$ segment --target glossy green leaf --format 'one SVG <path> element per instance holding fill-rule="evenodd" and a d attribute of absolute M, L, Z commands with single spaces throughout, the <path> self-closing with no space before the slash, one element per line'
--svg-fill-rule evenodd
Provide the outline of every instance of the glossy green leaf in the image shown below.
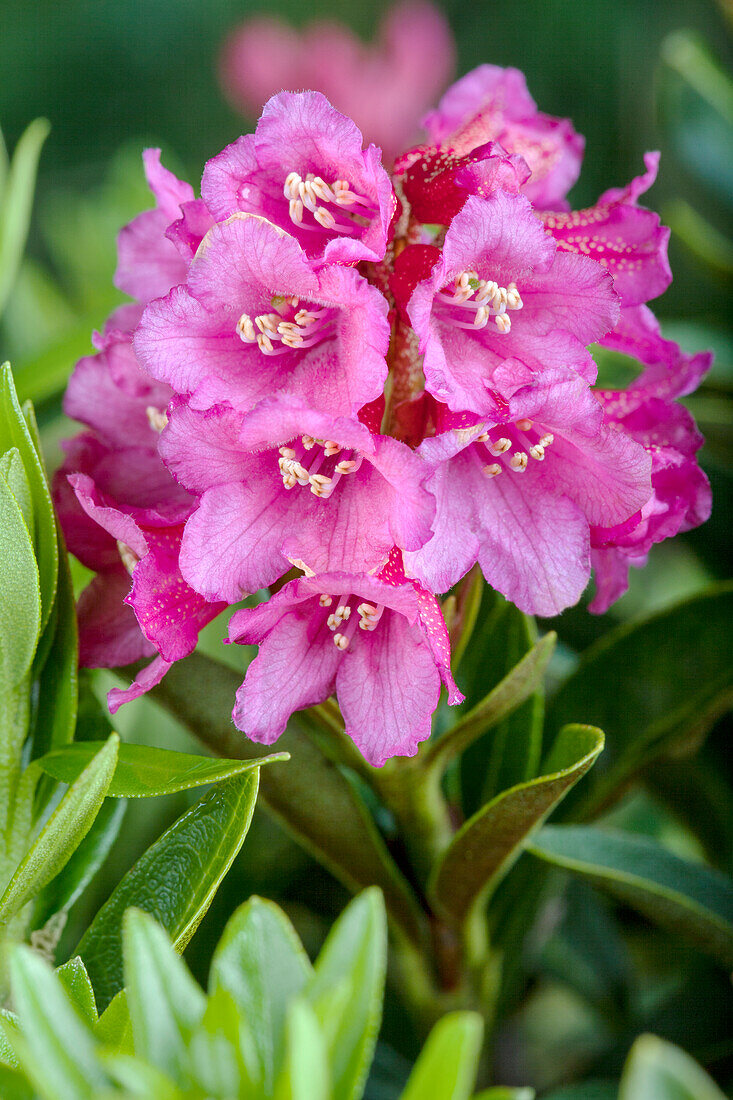
<path fill-rule="evenodd" d="M 0 316 L 3 311 L 13 286 L 23 254 L 31 216 L 37 168 L 41 150 L 50 130 L 49 123 L 44 119 L 37 119 L 27 127 L 18 142 L 2 190 L 0 209 Z"/>
<path fill-rule="evenodd" d="M 38 571 L 32 542 L 21 509 L 4 477 L 0 475 L 0 587 L 0 644 L 5 655 L 4 670 L 7 681 L 3 690 L 8 690 L 19 684 L 29 671 L 35 653 L 41 626 L 41 603 Z"/>
<path fill-rule="evenodd" d="M 35 839 L 17 868 L 0 900 L 0 921 L 6 921 L 14 914 L 62 869 L 88 832 L 101 806 L 115 768 L 119 738 L 113 733 L 66 793 Z"/>
<path fill-rule="evenodd" d="M 17 447 L 12 447 L 4 453 L 0 453 L 0 475 L 4 478 L 20 509 L 26 528 L 30 533 L 33 529 L 33 504 L 31 491 L 25 471 L 20 453 Z"/>
<path fill-rule="evenodd" d="M 123 923 L 123 945 L 125 986 L 135 1042 L 135 1053 L 182 1085 L 187 1084 L 186 1061 L 186 1045 L 191 1032 L 202 1016 L 205 1008 L 205 996 L 176 952 L 164 930 L 145 912 L 132 908 L 125 913 Z"/>
<path fill-rule="evenodd" d="M 686 1053 L 678 1047 L 655 1036 L 647 1034 L 638 1038 L 632 1047 L 624 1069 L 617 1100 L 725 1100 L 724 1094 L 704 1070 Z"/>
<path fill-rule="evenodd" d="M 352 901 L 333 926 L 315 964 L 315 972 L 304 994 L 312 1005 L 327 1037 L 334 1095 L 344 1100 L 354 1100 L 361 1095 L 373 1056 L 381 1020 L 387 953 L 387 930 L 384 903 L 380 890 L 373 888 L 365 891 Z M 330 1012 L 331 991 L 342 982 L 348 983 L 348 998 L 337 997 Z"/>
<path fill-rule="evenodd" d="M 34 526 L 30 534 L 38 565 L 42 609 L 41 630 L 48 621 L 54 601 L 57 582 L 59 555 L 56 522 L 42 459 L 36 443 L 35 421 L 31 410 L 23 411 L 19 405 L 9 364 L 5 363 L 0 369 L 0 454 L 15 446 L 19 451 L 32 496 Z"/>
<path fill-rule="evenodd" d="M 69 909 L 81 895 L 105 861 L 119 832 L 127 807 L 126 801 L 105 799 L 88 833 L 73 853 L 65 866 L 39 893 L 34 904 L 32 927 L 41 928 L 53 914 Z"/>
<path fill-rule="evenodd" d="M 400 1100 L 424 1100 L 428 1096 L 433 1100 L 467 1100 L 472 1094 L 483 1037 L 483 1022 L 479 1014 L 467 1012 L 454 1012 L 444 1016 L 433 1028 L 411 1074 Z"/>
<path fill-rule="evenodd" d="M 103 1011 L 123 985 L 122 958 L 122 916 L 127 907 L 135 906 L 152 915 L 166 930 L 179 952 L 184 949 L 207 910 L 222 880 L 240 849 L 249 827 L 258 789 L 258 770 L 218 783 L 180 817 L 140 858 L 117 886 L 84 935 L 76 951 L 84 961 L 93 984 L 99 1009 Z"/>
<path fill-rule="evenodd" d="M 519 855 L 530 834 L 540 825 L 572 786 L 590 769 L 603 747 L 603 733 L 589 726 L 569 725 L 562 730 L 539 778 L 518 785 L 502 793 L 480 810 L 461 827 L 433 872 L 429 892 L 436 905 L 454 924 L 461 925 L 477 899 L 492 891 Z"/>
<path fill-rule="evenodd" d="M 733 583 L 714 586 L 703 594 L 643 620 L 622 625 L 609 632 L 583 654 L 577 671 L 564 683 L 548 707 L 548 727 L 555 730 L 570 722 L 587 722 L 601 727 L 606 735 L 606 751 L 590 779 L 563 807 L 562 816 L 588 816 L 596 811 L 637 772 L 673 748 L 694 745 L 733 699 L 733 665 L 727 645 L 722 644 L 733 618 Z"/>
<path fill-rule="evenodd" d="M 375 884 L 382 888 L 390 915 L 414 940 L 423 937 L 425 930 L 416 896 L 392 859 L 366 805 L 335 763 L 326 758 L 294 719 L 277 745 L 292 755 L 292 765 L 262 771 L 261 790 L 266 803 L 310 852 L 352 891 Z M 180 721 L 217 755 L 231 759 L 249 759 L 256 756 L 259 748 L 233 727 L 231 720 L 231 702 L 241 682 L 241 674 L 197 653 L 175 665 L 152 694 Z"/>
<path fill-rule="evenodd" d="M 56 969 L 55 973 L 76 1009 L 90 1025 L 96 1025 L 98 1018 L 92 985 L 80 957 L 75 957 Z"/>
<path fill-rule="evenodd" d="M 287 1016 L 285 1038 L 285 1052 L 282 1069 L 276 1082 L 274 1094 L 275 1100 L 328 1100 L 332 1096 L 329 1077 L 329 1067 L 326 1043 L 313 1008 L 305 1000 L 297 999 L 290 1004 Z M 346 1098 L 349 1094 L 336 1091 L 335 1096 Z"/>
<path fill-rule="evenodd" d="M 556 634 L 550 633 L 542 638 L 487 695 L 440 738 L 430 743 L 422 758 L 427 766 L 446 767 L 450 760 L 463 752 L 488 730 L 506 718 L 532 695 L 540 684 L 556 642 Z"/>
<path fill-rule="evenodd" d="M 283 1039 L 287 1007 L 291 1000 L 303 991 L 312 973 L 311 965 L 296 933 L 284 913 L 274 903 L 254 896 L 241 906 L 230 919 L 213 956 L 210 974 L 211 993 L 224 990 L 232 995 L 244 1019 L 250 1021 L 258 1062 L 258 1076 L 267 1092 L 273 1087 L 277 1062 Z"/>
<path fill-rule="evenodd" d="M 469 816 L 498 793 L 537 774 L 541 754 L 544 707 L 544 686 L 539 680 L 527 698 L 505 717 L 501 718 L 482 736 L 462 754 L 460 769 L 462 798 L 465 815 Z M 500 685 L 537 643 L 537 630 L 533 619 L 519 611 L 515 606 L 485 585 L 479 615 L 467 649 L 455 674 L 466 699 L 457 713 L 464 716 Z M 502 702 L 501 693 L 495 703 Z"/>
<path fill-rule="evenodd" d="M 18 1043 L 16 1052 L 23 1069 L 45 1100 L 93 1100 L 96 1089 L 102 1089 L 108 1080 L 99 1060 L 93 1035 L 75 1008 L 59 980 L 44 961 L 27 948 L 14 948 L 10 961 L 13 996 L 22 1028 L 22 1041 Z"/>
<path fill-rule="evenodd" d="M 133 798 L 169 794 L 224 780 L 269 763 L 289 760 L 287 752 L 244 760 L 221 760 L 142 745 L 121 743 L 116 768 L 107 793 L 110 797 Z M 100 743 L 96 741 L 80 741 L 50 753 L 38 760 L 38 766 L 55 779 L 69 783 L 79 774 L 98 750 Z"/>
<path fill-rule="evenodd" d="M 528 850 L 540 859 L 579 875 L 662 926 L 689 939 L 700 949 L 711 954 L 727 966 L 733 965 L 733 883 L 724 876 L 702 865 L 685 861 L 645 837 L 586 826 L 547 826 L 539 832 L 528 846 Z"/>

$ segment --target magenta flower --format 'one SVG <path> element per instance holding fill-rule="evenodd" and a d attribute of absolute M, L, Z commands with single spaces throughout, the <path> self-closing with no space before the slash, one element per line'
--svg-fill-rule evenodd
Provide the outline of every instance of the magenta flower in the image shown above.
<path fill-rule="evenodd" d="M 168 383 L 176 392 L 188 395 L 192 407 L 206 408 L 224 400 L 241 409 L 251 408 L 262 398 L 278 392 L 294 395 L 336 415 L 349 415 L 381 394 L 387 372 L 385 356 L 389 340 L 386 302 L 380 293 L 348 266 L 328 265 L 315 272 L 296 240 L 262 217 L 240 214 L 213 228 L 205 238 L 189 268 L 186 283 L 148 306 L 135 335 L 135 350 L 150 375 Z"/>
<path fill-rule="evenodd" d="M 312 572 L 374 572 L 384 565 L 394 545 L 415 550 L 430 538 L 435 503 L 423 484 L 431 471 L 419 456 L 394 438 L 375 434 L 359 421 L 314 412 L 303 401 L 270 397 L 244 417 L 228 406 L 217 406 L 203 413 L 182 405 L 175 407 L 161 441 L 161 454 L 176 478 L 200 498 L 197 510 L 187 522 L 181 550 L 181 568 L 186 579 L 207 598 L 234 601 L 275 581 L 293 563 Z"/>
<path fill-rule="evenodd" d="M 207 163 L 202 180 L 202 198 L 216 220 L 221 221 L 240 211 L 259 215 L 294 236 L 308 257 L 323 262 L 353 263 L 364 259 L 378 261 L 384 258 L 391 224 L 396 210 L 396 200 L 390 179 L 381 163 L 380 149 L 371 145 L 364 151 L 362 135 L 350 118 L 335 110 L 324 96 L 316 92 L 298 93 L 282 92 L 267 102 L 254 135 L 244 135 Z"/>
<path fill-rule="evenodd" d="M 418 744 L 430 735 L 432 713 L 438 703 L 442 679 L 448 691 L 448 701 L 452 706 L 464 700 L 451 676 L 448 633 L 435 597 L 405 576 L 397 553 L 376 577 L 335 572 L 291 581 L 265 604 L 236 612 L 230 623 L 229 641 L 260 646 L 237 696 L 233 716 L 235 724 L 256 742 L 270 744 L 281 735 L 292 712 L 319 703 L 335 692 L 344 718 L 345 729 L 368 762 L 379 767 L 391 756 L 416 754 Z"/>
<path fill-rule="evenodd" d="M 324 93 L 337 108 L 354 120 L 367 139 L 380 146 L 389 162 L 417 132 L 420 116 L 446 84 L 454 65 L 455 50 L 449 28 L 441 12 L 430 3 L 409 0 L 393 5 L 384 15 L 373 46 L 361 43 L 346 26 L 334 23 L 315 22 L 297 32 L 278 19 L 265 16 L 252 18 L 234 31 L 225 45 L 220 62 L 221 82 L 234 107 L 249 115 L 258 115 L 263 101 L 282 88 L 312 88 Z"/>
<path fill-rule="evenodd" d="M 656 177 L 659 159 L 659 153 L 647 153 L 644 158 L 647 171 L 625 187 L 607 190 L 593 207 L 568 212 L 551 211 L 541 214 L 544 224 L 561 249 L 590 256 L 609 270 L 624 307 L 634 306 L 659 296 L 670 284 L 672 277 L 667 257 L 667 247 L 670 231 L 661 225 L 658 215 L 637 205 L 637 198 L 651 187 Z"/>
<path fill-rule="evenodd" d="M 438 501 L 433 539 L 415 553 L 405 554 L 407 571 L 435 592 L 447 591 L 477 560 L 489 584 L 526 612 L 550 617 L 578 601 L 590 577 L 590 526 L 610 526 L 628 521 L 650 498 L 650 459 L 643 447 L 604 420 L 602 409 L 584 381 L 571 370 L 547 370 L 536 380 L 519 364 L 501 369 L 504 417 L 488 419 L 445 413 L 437 435 L 424 441 L 419 450 L 436 470 L 429 486 Z"/>
<path fill-rule="evenodd" d="M 619 313 L 611 278 L 600 265 L 585 257 L 558 252 L 524 197 L 499 190 L 486 199 L 470 197 L 447 231 L 443 250 L 430 278 L 418 284 L 408 303 L 407 311 L 420 341 L 427 390 L 456 411 L 470 410 L 485 416 L 497 411 L 493 379 L 497 368 L 506 361 L 517 359 L 536 372 L 551 366 L 570 366 L 592 382 L 596 368 L 585 346 L 613 328 Z"/>
<path fill-rule="evenodd" d="M 500 143 L 509 153 L 518 155 L 525 160 L 532 174 L 522 191 L 538 209 L 561 209 L 567 193 L 579 176 L 585 140 L 576 133 L 569 120 L 557 118 L 540 113 L 526 86 L 524 75 L 516 69 L 483 64 L 449 87 L 436 109 L 423 119 L 431 142 L 437 149 L 461 156 L 491 141 Z"/>

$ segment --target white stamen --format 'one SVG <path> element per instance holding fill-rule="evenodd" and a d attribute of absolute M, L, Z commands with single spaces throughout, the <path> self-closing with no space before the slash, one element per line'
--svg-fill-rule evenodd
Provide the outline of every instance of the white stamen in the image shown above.
<path fill-rule="evenodd" d="M 518 430 L 525 432 L 531 429 L 532 425 L 532 421 L 526 418 L 517 421 L 516 426 Z"/>
<path fill-rule="evenodd" d="M 538 461 L 543 461 L 545 457 L 545 452 L 544 447 L 540 444 L 529 447 L 529 453 L 532 458 Z"/>
<path fill-rule="evenodd" d="M 168 418 L 165 410 L 161 410 L 152 405 L 147 407 L 145 411 L 150 427 L 156 432 L 161 433 L 168 424 Z"/>
<path fill-rule="evenodd" d="M 483 472 L 487 477 L 492 478 L 497 476 L 502 473 L 502 468 L 500 464 L 494 463 L 483 467 Z"/>
<path fill-rule="evenodd" d="M 336 633 L 333 638 L 334 644 L 341 650 L 346 650 L 350 643 L 349 637 L 345 635 L 340 633 Z"/>
<path fill-rule="evenodd" d="M 266 352 L 270 352 L 274 351 L 272 342 L 268 335 L 263 332 L 259 332 L 256 337 L 256 341 L 261 351 Z"/>
<path fill-rule="evenodd" d="M 498 330 L 503 334 L 507 334 L 511 328 L 511 319 L 505 314 L 499 314 L 495 319 L 495 324 Z"/>
<path fill-rule="evenodd" d="M 510 461 L 510 467 L 516 472 L 524 472 L 528 465 L 528 457 L 526 453 L 522 452 L 515 452 Z"/>
<path fill-rule="evenodd" d="M 291 199 L 289 203 L 289 216 L 292 221 L 297 224 L 301 224 L 303 220 L 304 208 L 303 202 L 299 199 Z"/>
<path fill-rule="evenodd" d="M 332 605 L 333 601 L 332 597 L 327 594 L 321 594 L 319 598 L 319 603 L 321 607 L 328 607 Z"/>
<path fill-rule="evenodd" d="M 551 445 L 554 441 L 554 435 L 551 433 L 546 433 L 539 441 L 540 445 L 544 448 Z"/>
<path fill-rule="evenodd" d="M 495 456 L 501 455 L 511 448 L 511 440 L 506 437 L 500 437 L 498 440 L 488 445 L 488 450 Z"/>
<path fill-rule="evenodd" d="M 256 332 L 251 317 L 244 312 L 240 317 L 236 326 L 236 330 L 240 337 L 245 342 L 254 342 L 256 338 Z"/>
<path fill-rule="evenodd" d="M 332 230 L 336 224 L 336 220 L 332 213 L 323 206 L 318 206 L 313 212 L 314 219 L 327 230 Z"/>

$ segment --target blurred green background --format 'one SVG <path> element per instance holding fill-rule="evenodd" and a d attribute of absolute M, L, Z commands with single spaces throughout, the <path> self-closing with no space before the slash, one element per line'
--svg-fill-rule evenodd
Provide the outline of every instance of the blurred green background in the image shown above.
<path fill-rule="evenodd" d="M 616 621 L 663 606 L 730 573 L 730 534 L 733 523 L 733 337 L 731 333 L 733 170 L 733 86 L 727 77 L 733 57 L 733 6 L 711 0 L 529 0 L 510 6 L 475 0 L 446 0 L 438 5 L 450 21 L 458 45 L 458 75 L 485 61 L 521 68 L 542 111 L 571 118 L 587 141 L 583 173 L 570 198 L 576 207 L 591 203 L 605 188 L 622 185 L 641 171 L 644 150 L 662 150 L 660 178 L 646 201 L 674 228 L 669 252 L 676 282 L 654 305 L 666 333 L 691 351 L 714 347 L 717 361 L 702 390 L 688 400 L 706 437 L 702 460 L 714 487 L 714 514 L 707 526 L 655 549 L 649 568 L 633 575 L 630 592 L 602 619 L 575 608 L 554 623 L 562 642 L 552 674 L 559 678 L 589 643 Z M 277 14 L 298 26 L 317 16 L 345 20 L 368 39 L 388 3 L 368 0 L 347 7 L 336 0 L 281 0 L 276 8 L 243 0 L 0 0 L 0 125 L 10 151 L 31 119 L 44 115 L 53 126 L 42 155 L 27 255 L 0 323 L 0 360 L 11 359 L 21 396 L 34 398 L 51 467 L 59 460 L 58 441 L 74 429 L 60 412 L 60 393 L 77 357 L 90 351 L 90 333 L 123 297 L 113 288 L 116 232 L 150 202 L 139 156 L 145 145 L 162 145 L 165 163 L 196 184 L 205 161 L 254 122 L 241 120 L 222 99 L 216 79 L 216 53 L 227 31 L 252 13 Z M 311 947 L 347 897 L 272 821 L 258 812 L 252 832 L 187 955 L 201 976 L 224 919 L 253 890 L 281 899 Z M 187 802 L 178 796 L 132 806 L 110 862 L 74 913 L 62 947 L 73 948 L 79 933 L 119 876 Z M 577 1018 L 559 983 L 537 1016 L 528 1015 L 523 1034 L 529 1058 L 562 1072 L 572 1029 L 593 1049 L 593 1021 Z M 150 702 L 144 699 L 122 710 L 116 725 L 129 738 L 196 751 L 198 747 Z M 655 834 L 687 854 L 691 842 L 654 798 L 637 792 L 621 810 L 624 826 Z M 663 945 L 647 928 L 630 928 L 655 953 L 637 992 L 648 1000 L 683 979 L 670 973 Z M 716 726 L 705 749 L 712 770 L 724 770 L 732 724 L 725 719 Z M 208 627 L 204 644 L 221 659 L 239 660 L 219 646 L 225 624 Z M 402 1054 L 410 1051 L 403 1018 L 388 1004 L 387 1030 L 402 1030 Z M 718 1013 L 719 979 L 712 975 L 704 1018 Z M 385 1047 L 386 1074 L 402 1075 L 400 1056 Z M 110 674 L 93 674 L 94 689 L 100 697 L 113 680 Z"/>

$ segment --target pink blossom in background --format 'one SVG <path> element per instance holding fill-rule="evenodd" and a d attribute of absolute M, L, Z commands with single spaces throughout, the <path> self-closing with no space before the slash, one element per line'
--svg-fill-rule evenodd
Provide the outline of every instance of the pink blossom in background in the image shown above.
<path fill-rule="evenodd" d="M 629 565 L 641 566 L 654 544 L 703 522 L 710 509 L 709 486 L 696 461 L 702 438 L 678 398 L 694 390 L 711 361 L 706 353 L 688 356 L 663 336 L 647 304 L 669 285 L 668 232 L 638 201 L 655 180 L 659 155 L 647 153 L 644 173 L 584 210 L 571 210 L 566 196 L 580 170 L 584 142 L 568 121 L 540 113 L 519 70 L 484 65 L 456 83 L 426 120 L 427 140 L 399 153 L 391 176 L 362 114 L 364 133 L 319 92 L 279 92 L 266 103 L 255 133 L 239 138 L 206 164 L 200 198 L 162 167 L 157 149 L 144 154 L 156 206 L 121 231 L 117 282 L 137 300 L 115 311 L 93 355 L 79 361 L 64 406 L 86 429 L 70 443 L 55 491 L 70 549 L 97 574 L 79 603 L 83 662 L 112 665 L 154 657 L 129 689 L 109 696 L 112 708 L 144 692 L 196 645 L 200 629 L 223 609 L 258 591 L 261 603 L 233 614 L 230 641 L 260 647 L 234 703 L 233 720 L 247 736 L 270 745 L 293 714 L 336 693 L 348 734 L 371 764 L 418 751 L 444 686 L 451 704 L 462 699 L 451 676 L 449 638 L 438 601 L 477 561 L 488 583 L 527 613 L 551 617 L 579 600 L 595 572 L 594 612 L 605 610 L 626 588 Z M 379 47 L 360 47 L 344 29 L 309 31 L 329 54 L 306 57 L 332 77 L 348 53 L 351 67 L 338 78 L 387 124 L 380 97 L 388 88 L 365 64 L 354 79 L 355 50 L 381 66 L 391 47 L 394 82 L 412 70 L 393 61 L 409 41 L 437 40 L 440 23 L 415 4 L 393 9 Z M 229 59 L 252 50 L 250 80 L 279 79 L 278 64 L 303 63 L 303 40 L 272 21 L 260 21 L 230 46 Z M 595 343 L 637 360 L 639 374 L 625 390 L 596 389 Z M 416 111 L 430 81 L 415 72 L 404 106 Z"/>
<path fill-rule="evenodd" d="M 258 116 L 264 101 L 282 89 L 315 89 L 324 93 L 337 109 L 352 118 L 367 139 L 381 148 L 386 165 L 417 135 L 422 114 L 447 84 L 455 66 L 455 47 L 450 29 L 437 7 L 420 0 L 409 0 L 392 6 L 379 26 L 374 44 L 364 44 L 345 25 L 315 21 L 299 32 L 280 19 L 267 16 L 252 17 L 231 33 L 222 50 L 218 69 L 223 89 L 234 108 L 249 116 Z"/>

